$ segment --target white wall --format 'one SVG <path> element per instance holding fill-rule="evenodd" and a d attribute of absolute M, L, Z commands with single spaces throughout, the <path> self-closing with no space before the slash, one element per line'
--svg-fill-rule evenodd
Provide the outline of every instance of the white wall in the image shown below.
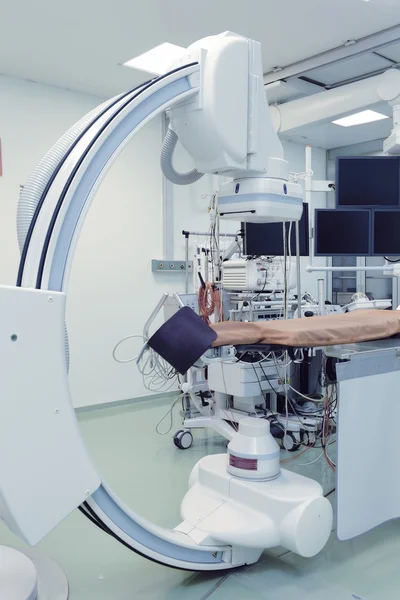
<path fill-rule="evenodd" d="M 163 292 L 184 291 L 184 274 L 152 274 L 151 259 L 163 257 L 163 223 L 162 182 L 158 159 L 162 140 L 161 119 L 157 119 L 145 128 L 126 148 L 108 173 L 98 192 L 83 228 L 73 265 L 68 295 L 67 316 L 71 350 L 70 382 L 75 406 L 102 403 L 147 395 L 134 362 L 120 366 L 112 359 L 112 348 L 125 335 L 141 333 L 145 322 Z M 16 234 L 15 219 L 19 187 L 49 148 L 72 124 L 102 100 L 95 97 L 0 76 L 0 135 L 2 143 L 4 173 L 0 180 L 0 283 L 14 285 L 19 257 Z M 215 189 L 215 178 L 205 177 L 194 186 L 182 188 L 174 187 L 174 197 L 175 259 L 183 258 L 184 244 L 181 229 L 207 231 L 209 222 L 207 210 L 210 195 Z M 285 142 L 286 153 L 292 171 L 304 171 L 304 147 Z M 317 178 L 325 178 L 325 151 L 317 150 L 314 168 Z M 191 168 L 190 160 L 180 149 L 177 156 L 176 166 L 182 169 Z M 136 353 L 142 342 L 137 339 L 124 349 L 123 358 Z M 221 231 L 237 231 L 238 223 L 222 223 Z M 316 276 L 310 276 L 310 285 L 302 285 L 313 293 Z"/>

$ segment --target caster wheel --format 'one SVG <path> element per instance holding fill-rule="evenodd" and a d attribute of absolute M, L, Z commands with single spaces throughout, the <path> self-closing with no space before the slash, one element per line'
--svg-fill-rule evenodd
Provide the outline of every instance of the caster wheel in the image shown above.
<path fill-rule="evenodd" d="M 304 432 L 302 437 L 302 441 L 304 445 L 310 446 L 314 445 L 316 441 L 316 437 L 314 432 L 312 431 L 307 431 L 309 432 Z"/>
<path fill-rule="evenodd" d="M 300 446 L 299 442 L 296 439 L 291 433 L 288 433 L 282 437 L 282 448 L 290 452 L 294 452 L 298 450 Z"/>
<path fill-rule="evenodd" d="M 191 432 L 187 430 L 180 430 L 175 433 L 175 434 L 173 438 L 174 443 L 176 447 L 183 450 L 191 447 L 193 442 L 193 437 Z"/>

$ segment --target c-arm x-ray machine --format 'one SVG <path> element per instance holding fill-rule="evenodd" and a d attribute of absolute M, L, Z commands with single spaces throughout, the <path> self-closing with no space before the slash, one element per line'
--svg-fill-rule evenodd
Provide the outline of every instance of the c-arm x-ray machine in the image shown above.
<path fill-rule="evenodd" d="M 319 483 L 279 469 L 279 451 L 268 431 L 268 423 L 250 422 L 233 438 L 227 455 L 205 458 L 193 469 L 189 491 L 182 504 L 183 523 L 172 531 L 151 524 L 125 506 L 108 486 L 92 462 L 78 428 L 68 385 L 68 347 L 65 331 L 65 310 L 68 282 L 74 252 L 87 211 L 104 176 L 125 145 L 150 120 L 168 109 L 172 127 L 163 149 L 163 170 L 169 172 L 176 135 L 194 160 L 197 173 L 220 173 L 233 179 L 219 190 L 220 217 L 244 221 L 298 221 L 302 211 L 302 192 L 300 186 L 289 181 L 288 166 L 271 120 L 264 91 L 260 44 L 229 32 L 196 42 L 167 73 L 105 103 L 83 118 L 51 149 L 24 186 L 19 204 L 18 229 L 21 257 L 16 287 L 0 287 L 2 377 L 0 455 L 0 515 L 10 529 L 24 540 L 34 546 L 77 507 L 103 531 L 149 559 L 173 567 L 191 570 L 221 570 L 256 562 L 265 548 L 282 545 L 307 557 L 315 554 L 325 545 L 331 531 L 332 511 Z M 27 574 L 25 591 L 16 592 L 15 600 L 33 600 L 37 595 L 37 580 L 33 573 Z M 175 172 L 176 182 L 185 176 Z M 0 566 L 0 592 L 3 584 Z"/>

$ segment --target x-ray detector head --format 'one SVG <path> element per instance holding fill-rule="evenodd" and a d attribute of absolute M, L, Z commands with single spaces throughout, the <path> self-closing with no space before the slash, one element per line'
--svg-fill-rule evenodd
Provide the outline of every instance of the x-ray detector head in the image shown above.
<path fill-rule="evenodd" d="M 298 221 L 302 213 L 302 191 L 300 185 L 289 182 L 289 167 L 283 156 L 283 148 L 272 123 L 264 87 L 260 43 L 229 32 L 206 38 L 193 44 L 180 59 L 181 65 L 197 61 L 201 67 L 194 76 L 200 89 L 193 98 L 170 109 L 169 114 L 171 128 L 194 161 L 197 172 L 223 175 L 233 179 L 222 184 L 218 193 L 221 218 L 245 221 Z"/>

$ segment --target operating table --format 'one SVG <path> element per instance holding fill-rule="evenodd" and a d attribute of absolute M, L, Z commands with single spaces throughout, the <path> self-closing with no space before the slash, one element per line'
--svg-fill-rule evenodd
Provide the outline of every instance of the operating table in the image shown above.
<path fill-rule="evenodd" d="M 274 320 L 266 322 L 223 322 L 207 325 L 188 307 L 184 307 L 163 324 L 147 343 L 183 375 L 209 348 L 216 348 L 224 346 L 253 346 L 258 345 L 272 347 L 282 350 L 290 348 L 312 348 L 364 342 L 388 338 L 400 334 L 400 311 L 362 310 L 349 313 L 290 320 Z"/>

